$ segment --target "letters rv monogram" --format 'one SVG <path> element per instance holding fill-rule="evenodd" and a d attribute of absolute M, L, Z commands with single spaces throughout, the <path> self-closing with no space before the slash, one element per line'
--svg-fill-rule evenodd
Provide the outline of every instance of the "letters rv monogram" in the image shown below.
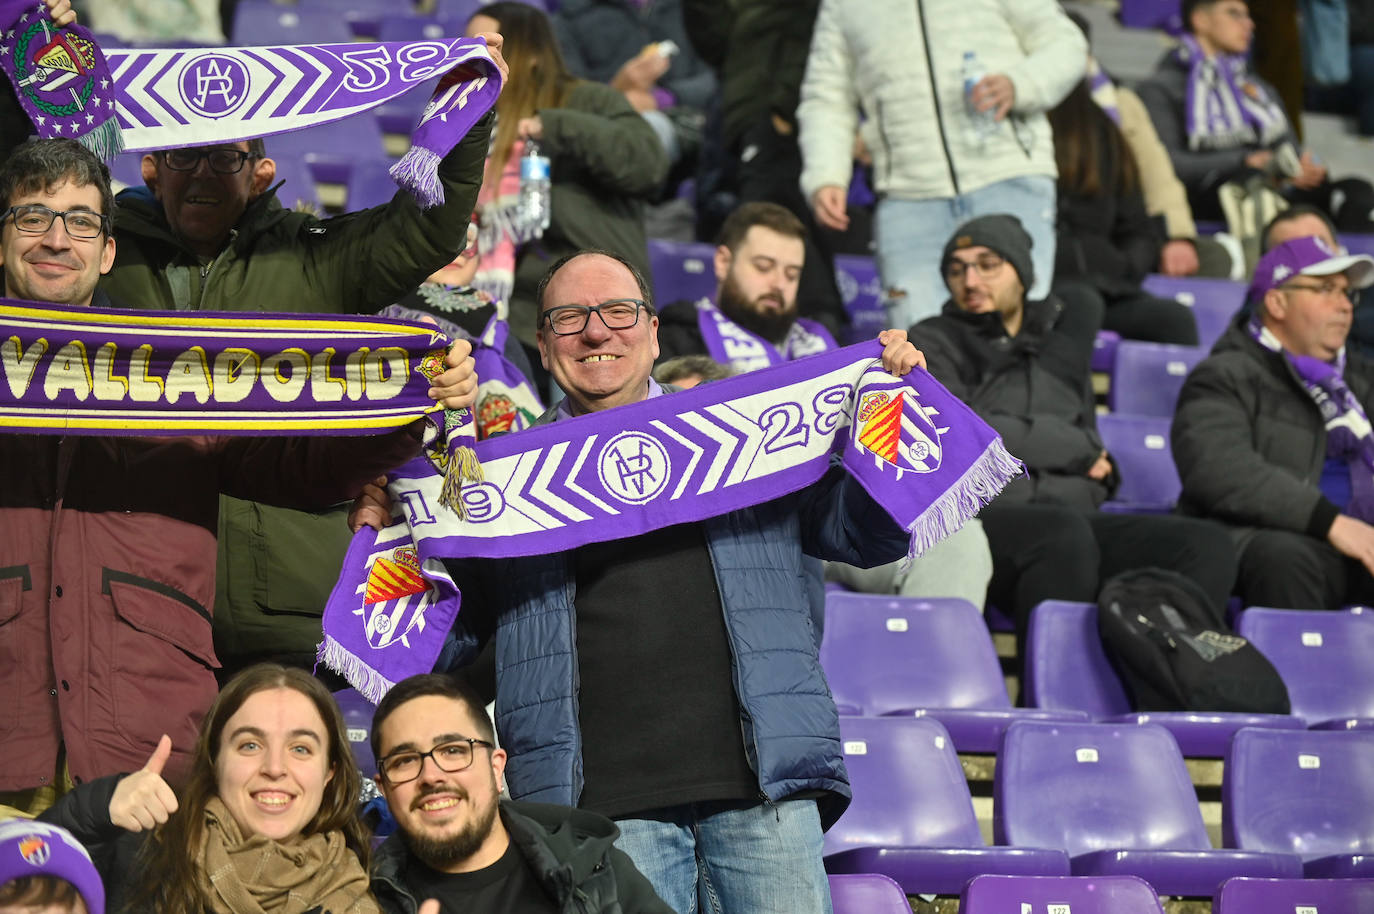
<path fill-rule="evenodd" d="M 186 105 L 200 115 L 211 118 L 225 117 L 239 108 L 249 94 L 249 73 L 243 62 L 225 55 L 208 54 L 192 59 L 183 72 L 180 81 L 180 94 Z"/>

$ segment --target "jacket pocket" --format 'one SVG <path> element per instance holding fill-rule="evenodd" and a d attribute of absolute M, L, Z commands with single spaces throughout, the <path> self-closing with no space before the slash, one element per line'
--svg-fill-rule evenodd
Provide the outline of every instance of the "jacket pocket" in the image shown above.
<path fill-rule="evenodd" d="M 206 608 L 182 592 L 163 583 L 105 567 L 102 572 L 102 593 L 109 595 L 117 617 L 109 646 L 113 718 L 122 734 L 136 745 L 155 745 L 162 732 L 172 735 L 174 747 L 187 748 L 192 744 L 201 719 L 217 691 L 213 670 L 221 666 L 214 652 L 211 614 Z"/>
<path fill-rule="evenodd" d="M 31 590 L 32 582 L 28 565 L 0 567 L 0 670 L 17 670 L 23 668 L 19 654 L 26 649 L 32 650 L 34 645 L 24 643 L 19 633 L 13 629 L 18 627 L 16 620 L 22 610 L 25 591 Z M 20 702 L 6 701 L 0 709 L 0 735 L 9 734 L 20 719 Z"/>

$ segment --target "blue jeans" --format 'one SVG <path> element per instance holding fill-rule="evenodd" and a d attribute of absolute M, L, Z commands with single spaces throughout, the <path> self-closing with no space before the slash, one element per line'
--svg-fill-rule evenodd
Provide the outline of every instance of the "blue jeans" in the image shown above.
<path fill-rule="evenodd" d="M 653 818 L 617 819 L 621 833 L 616 843 L 650 881 L 658 895 L 679 914 L 831 914 L 828 880 L 822 862 L 822 830 L 815 800 L 797 799 L 743 806 L 738 802 L 695 803 L 655 810 Z"/>
<path fill-rule="evenodd" d="M 1017 217 L 1032 239 L 1032 259 L 1035 276 L 1028 299 L 1040 299 L 1049 293 L 1055 258 L 1056 183 L 1047 176 L 1027 176 L 1000 181 L 958 197 L 921 200 L 881 199 L 875 213 L 875 235 L 878 264 L 890 326 L 902 329 L 938 313 L 949 296 L 940 268 L 943 248 L 959 226 L 976 217 L 1004 212 Z"/>

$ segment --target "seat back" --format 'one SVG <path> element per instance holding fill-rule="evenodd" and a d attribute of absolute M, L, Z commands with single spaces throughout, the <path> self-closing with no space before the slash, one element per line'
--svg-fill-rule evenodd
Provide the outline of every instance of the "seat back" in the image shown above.
<path fill-rule="evenodd" d="M 900 885 L 890 877 L 880 874 L 832 874 L 828 876 L 833 914 L 910 914 L 911 908 Z"/>
<path fill-rule="evenodd" d="M 660 307 L 679 300 L 696 300 L 703 297 L 714 297 L 717 285 L 713 264 L 715 247 L 709 244 L 693 242 L 678 242 L 660 239 L 649 239 L 648 248 L 655 301 Z"/>
<path fill-rule="evenodd" d="M 386 159 L 368 159 L 356 162 L 352 168 L 346 188 L 346 198 L 345 207 L 347 211 L 353 212 L 388 203 L 398 190 L 398 186 L 388 173 L 393 163 Z"/>
<path fill-rule="evenodd" d="M 1074 914 L 1164 914 L 1159 897 L 1148 883 L 1136 876 L 1021 876 L 985 875 L 970 880 L 961 894 L 960 914 L 1006 914 L 1016 912 L 1070 911 Z"/>
<path fill-rule="evenodd" d="M 1223 838 L 1226 846 L 1252 850 L 1294 853 L 1308 859 L 1337 854 L 1374 854 L 1374 731 L 1274 730 L 1244 727 L 1233 736 L 1226 758 L 1223 781 Z"/>
<path fill-rule="evenodd" d="M 1198 347 L 1170 345 L 1123 340 L 1116 349 L 1115 365 L 1108 400 L 1111 411 L 1146 416 L 1172 417 L 1184 379 L 1195 364 L 1205 357 L 1207 351 Z"/>
<path fill-rule="evenodd" d="M 1200 347 L 1208 352 L 1225 330 L 1234 316 L 1244 303 L 1247 285 L 1237 281 L 1191 277 L 1172 277 L 1160 275 L 1149 275 L 1143 284 L 1144 289 L 1154 295 L 1174 299 L 1192 309 L 1197 327 Z"/>
<path fill-rule="evenodd" d="M 375 706 L 353 687 L 334 692 L 333 696 L 343 715 L 350 750 L 364 778 L 371 778 L 378 772 L 370 743 L 371 725 Z"/>
<path fill-rule="evenodd" d="M 1170 732 L 1154 724 L 1050 723 L 1019 721 L 1007 728 L 998 758 L 994 784 L 994 834 L 996 843 L 1064 849 L 1071 857 L 1098 850 L 1123 849 L 1195 850 L 1211 848 L 1192 783 L 1177 744 Z"/>
<path fill-rule="evenodd" d="M 1106 449 L 1113 457 L 1120 471 L 1121 482 L 1112 499 L 1116 503 L 1138 509 L 1168 509 L 1175 504 L 1181 491 L 1181 483 L 1170 449 L 1170 420 L 1166 418 L 1111 413 L 1097 417 L 1098 429 Z"/>
<path fill-rule="evenodd" d="M 919 599 L 831 591 L 826 598 L 826 623 L 820 655 L 836 703 L 860 708 L 863 714 L 878 715 L 917 708 L 1011 708 L 1001 668 L 981 613 L 970 603 L 959 598 Z"/>
<path fill-rule="evenodd" d="M 240 0 L 235 7 L 230 43 L 234 45 L 253 46 L 319 44 L 352 42 L 356 39 L 344 16 L 337 10 L 304 6 L 287 6 L 268 0 Z"/>
<path fill-rule="evenodd" d="M 355 161 L 385 158 L 386 152 L 382 132 L 375 117 L 368 113 L 360 113 L 331 122 L 268 137 L 265 141 L 268 155 L 272 157 L 288 152 L 301 155 L 310 167 L 317 181 L 346 184 Z"/>
<path fill-rule="evenodd" d="M 934 719 L 901 717 L 879 718 L 845 717 L 840 722 L 843 750 L 854 798 L 844 814 L 825 835 L 824 852 L 830 854 L 857 847 L 890 846 L 939 847 L 984 847 L 967 783 L 952 741 L 943 727 Z"/>
<path fill-rule="evenodd" d="M 883 304 L 882 287 L 874 259 L 868 256 L 840 254 L 834 260 L 836 281 L 845 308 L 850 318 L 849 342 L 859 342 L 873 338 L 888 326 L 888 318 Z"/>
<path fill-rule="evenodd" d="M 1362 879 L 1279 879 L 1233 878 L 1223 883 L 1213 898 L 1212 914 L 1352 914 L 1374 911 L 1374 880 Z"/>
<path fill-rule="evenodd" d="M 1374 718 L 1374 626 L 1367 617 L 1355 613 L 1251 608 L 1239 615 L 1238 630 L 1275 666 L 1287 687 L 1293 714 L 1312 724 L 1341 718 Z"/>
<path fill-rule="evenodd" d="M 1097 608 L 1094 604 L 1060 601 L 1044 601 L 1033 610 L 1028 629 L 1025 686 L 1028 706 L 1056 710 L 1081 710 L 1098 719 L 1131 712 L 1132 708 L 1129 698 L 1117 674 L 1110 664 L 1103 649 L 1097 626 Z"/>

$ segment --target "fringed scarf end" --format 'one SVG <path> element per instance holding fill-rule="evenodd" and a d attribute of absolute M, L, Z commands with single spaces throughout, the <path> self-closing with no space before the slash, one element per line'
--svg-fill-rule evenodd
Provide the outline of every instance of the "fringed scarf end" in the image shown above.
<path fill-rule="evenodd" d="M 1011 481 L 1024 473 L 1024 465 L 1010 453 L 999 436 L 993 439 L 985 450 L 956 483 L 915 519 L 907 529 L 910 535 L 909 550 L 901 566 L 905 571 L 914 559 L 959 529 L 985 506 Z"/>
<path fill-rule="evenodd" d="M 329 635 L 325 635 L 324 639 L 317 648 L 317 660 L 341 675 L 361 694 L 375 705 L 380 702 L 394 684 Z"/>
<path fill-rule="evenodd" d="M 413 145 L 397 163 L 390 169 L 389 174 L 398 185 L 410 192 L 422 209 L 427 209 L 443 204 L 445 197 L 442 185 L 437 174 L 441 157 L 432 150 Z"/>

